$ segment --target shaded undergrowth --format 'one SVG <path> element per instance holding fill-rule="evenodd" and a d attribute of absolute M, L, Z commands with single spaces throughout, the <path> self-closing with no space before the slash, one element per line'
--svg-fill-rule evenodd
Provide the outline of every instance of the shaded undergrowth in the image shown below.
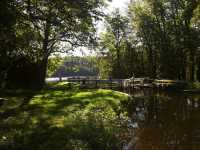
<path fill-rule="evenodd" d="M 120 140 L 117 136 L 124 129 L 118 121 L 119 114 L 121 113 L 120 102 L 128 99 L 128 96 L 121 93 L 110 90 L 80 90 L 76 88 L 74 89 L 68 90 L 52 88 L 53 89 L 46 89 L 38 93 L 16 96 L 7 96 L 8 101 L 4 105 L 0 107 L 1 116 L 0 121 L 0 149 L 3 150 L 46 150 L 80 150 L 89 149 L 93 150 L 116 149 L 121 149 L 122 144 Z"/>

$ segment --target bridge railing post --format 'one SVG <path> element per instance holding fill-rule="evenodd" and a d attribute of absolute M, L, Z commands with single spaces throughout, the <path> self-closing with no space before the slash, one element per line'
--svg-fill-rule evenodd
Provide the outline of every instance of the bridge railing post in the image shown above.
<path fill-rule="evenodd" d="M 95 80 L 95 87 L 98 88 L 98 82 L 99 81 Z"/>
<path fill-rule="evenodd" d="M 112 78 L 110 78 L 109 82 L 110 80 L 110 87 L 112 90 Z"/>

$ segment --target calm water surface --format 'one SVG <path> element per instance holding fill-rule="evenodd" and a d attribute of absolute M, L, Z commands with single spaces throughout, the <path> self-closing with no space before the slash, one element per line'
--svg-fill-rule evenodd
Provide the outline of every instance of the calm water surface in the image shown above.
<path fill-rule="evenodd" d="M 130 94 L 134 97 L 124 105 L 128 112 L 130 119 L 129 129 L 131 133 L 131 136 L 129 144 L 127 144 L 125 149 L 136 150 L 200 150 L 200 94 L 196 94 L 190 95 L 177 92 L 161 92 L 150 90 L 140 90 L 136 91 L 125 91 Z"/>

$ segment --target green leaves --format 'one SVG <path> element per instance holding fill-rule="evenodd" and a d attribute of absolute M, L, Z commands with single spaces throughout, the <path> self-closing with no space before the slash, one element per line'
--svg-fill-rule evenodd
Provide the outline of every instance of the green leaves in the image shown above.
<path fill-rule="evenodd" d="M 102 8 L 104 5 L 104 0 L 59 0 L 53 1 L 55 0 L 26 0 L 28 1 L 23 0 L 19 1 L 15 0 L 11 1 L 3 0 L 0 3 L 1 8 L 0 15 L 3 19 L 0 25 L 1 29 L 0 34 L 0 43 L 2 49 L 0 53 L 0 58 L 3 60 L 0 66 L 0 72 L 6 72 L 1 76 L 6 76 L 7 70 L 2 68 L 9 68 L 8 66 L 12 65 L 12 61 L 9 59 L 19 59 L 19 57 L 24 57 L 38 66 L 39 70 L 37 70 L 38 78 L 37 84 L 43 85 L 46 75 L 47 63 L 49 56 L 54 53 L 59 52 L 63 52 L 67 53 L 68 51 L 78 47 L 85 46 L 90 46 L 95 44 L 95 34 L 96 30 L 94 25 L 95 21 L 101 18 L 103 14 L 102 12 Z M 61 48 L 64 44 L 65 48 Z M 7 56 L 7 54 L 12 56 L 13 57 Z"/>
<path fill-rule="evenodd" d="M 125 48 L 125 44 L 123 44 L 127 41 L 129 26 L 129 21 L 127 17 L 120 15 L 119 9 L 114 11 L 110 15 L 106 17 L 106 32 L 101 34 L 100 46 L 104 48 L 103 52 L 101 53 L 105 53 L 107 57 L 101 64 L 101 65 L 105 65 L 106 61 L 107 61 L 107 67 L 112 67 L 109 69 L 105 69 L 105 67 L 101 67 L 99 68 L 103 69 L 105 70 L 100 70 L 102 76 L 112 76 L 121 78 L 122 68 L 122 67 L 120 64 L 121 60 L 122 62 L 123 52 Z M 115 70 L 119 70 L 117 72 L 113 71 Z M 108 65 L 108 62 L 109 63 L 111 64 Z"/>
<path fill-rule="evenodd" d="M 192 18 L 196 12 L 195 9 L 199 7 L 197 1 L 191 1 L 187 0 L 177 1 L 164 0 L 160 1 L 152 0 L 146 0 L 142 2 L 135 2 L 131 7 L 131 12 L 133 20 L 133 24 L 135 31 L 143 44 L 143 49 L 147 52 L 149 65 L 149 76 L 156 77 L 160 76 L 161 77 L 175 79 L 180 78 L 184 79 L 185 77 L 184 73 L 186 68 L 190 68 L 190 77 L 186 77 L 187 79 L 192 78 L 192 81 L 195 73 L 194 68 L 196 63 L 194 54 L 197 49 L 196 41 L 192 39 L 198 34 L 197 28 L 200 27 L 193 28 L 192 25 L 194 23 Z M 186 57 L 190 57 L 192 59 L 188 62 L 185 62 Z M 192 62 L 194 66 L 185 65 Z"/>

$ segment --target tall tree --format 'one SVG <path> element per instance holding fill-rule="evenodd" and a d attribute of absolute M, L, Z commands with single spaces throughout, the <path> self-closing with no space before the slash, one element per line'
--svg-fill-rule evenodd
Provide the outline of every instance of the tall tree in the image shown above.
<path fill-rule="evenodd" d="M 47 60 L 50 55 L 55 52 L 66 52 L 66 49 L 59 50 L 54 47 L 62 42 L 65 42 L 65 44 L 68 49 L 72 49 L 79 46 L 84 46 L 87 44 L 92 44 L 89 42 L 92 42 L 95 30 L 94 25 L 94 21 L 99 18 L 102 14 L 100 8 L 103 6 L 104 2 L 103 0 L 96 0 L 98 1 L 90 0 L 84 0 L 86 1 L 78 0 L 77 1 L 71 0 L 61 0 L 55 1 L 51 0 L 45 1 L 47 0 L 36 0 L 32 1 L 31 0 L 27 1 L 22 1 L 22 6 L 25 11 L 24 15 L 28 16 L 30 22 L 35 29 L 35 30 L 41 38 L 38 45 L 41 50 L 41 57 L 39 61 L 40 65 L 40 69 L 41 74 L 40 83 L 43 84 L 46 76 Z"/>
<path fill-rule="evenodd" d="M 4 21 L 0 22 L 1 32 L 0 30 L 1 38 L 1 46 L 2 50 L 0 53 L 0 57 L 4 58 L 4 55 L 12 55 L 10 56 L 16 55 L 15 59 L 16 58 L 28 61 L 33 64 L 34 63 L 37 70 L 37 83 L 40 88 L 43 85 L 45 80 L 47 67 L 48 59 L 50 55 L 56 52 L 66 52 L 80 46 L 88 46 L 92 45 L 95 41 L 95 22 L 103 16 L 102 9 L 105 3 L 104 0 L 75 0 L 30 0 L 12 1 L 4 0 L 0 2 L 1 8 L 0 14 Z M 8 68 L 5 64 L 12 62 L 18 63 L 18 60 L 12 59 L 6 60 L 2 58 L 1 69 L 1 71 L 3 67 Z M 11 54 L 10 51 L 16 51 Z M 23 56 L 26 59 L 22 59 Z"/>
<path fill-rule="evenodd" d="M 131 10 L 133 19 L 133 23 L 138 36 L 140 38 L 145 50 L 146 50 L 148 55 L 149 69 L 149 74 L 153 77 L 161 77 L 175 79 L 181 79 L 194 80 L 196 75 L 196 56 L 198 48 L 199 42 L 196 42 L 199 40 L 198 35 L 199 31 L 197 31 L 198 27 L 195 27 L 192 21 L 194 17 L 197 12 L 195 12 L 198 8 L 199 4 L 199 0 L 182 0 L 178 1 L 166 0 L 159 1 L 153 0 L 146 0 L 144 1 L 138 1 L 134 3 Z"/>
<path fill-rule="evenodd" d="M 0 19 L 1 17 L 0 26 L 0 87 L 4 86 L 4 81 L 6 77 L 7 73 L 7 68 L 9 65 L 9 63 L 12 59 L 16 53 L 16 48 L 15 50 L 16 45 L 15 44 L 16 42 L 15 37 L 15 33 L 16 15 L 16 11 L 14 3 L 14 1 L 13 1 L 4 0 L 0 1 Z"/>
<path fill-rule="evenodd" d="M 121 64 L 123 51 L 124 49 L 124 42 L 125 42 L 128 35 L 128 26 L 129 22 L 128 18 L 121 15 L 118 9 L 116 9 L 111 15 L 107 16 L 106 21 L 106 32 L 102 34 L 101 43 L 101 45 L 103 48 L 104 46 L 107 51 L 112 61 L 112 76 L 117 78 L 121 78 L 123 75 L 122 65 Z"/>

